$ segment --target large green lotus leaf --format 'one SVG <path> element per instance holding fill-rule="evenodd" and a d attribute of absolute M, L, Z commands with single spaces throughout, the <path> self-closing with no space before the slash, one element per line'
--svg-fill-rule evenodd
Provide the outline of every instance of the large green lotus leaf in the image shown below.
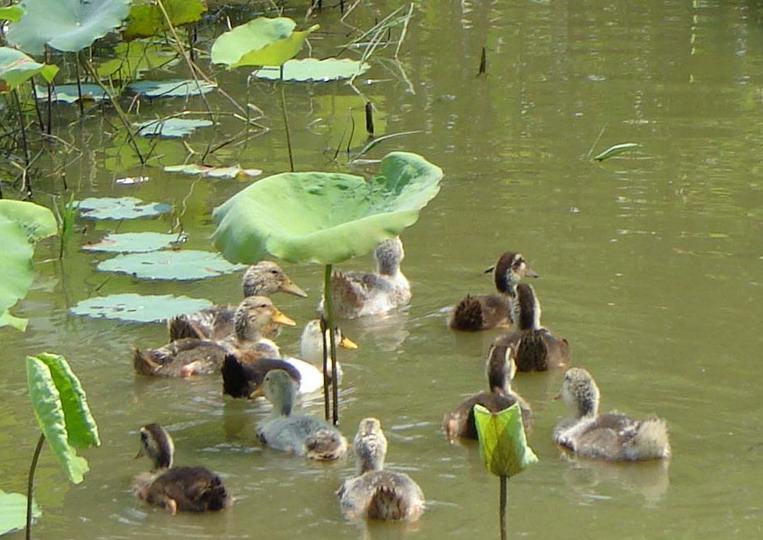
<path fill-rule="evenodd" d="M 119 26 L 128 14 L 131 0 L 22 0 L 21 5 L 27 11 L 18 23 L 11 24 L 7 34 L 8 42 L 30 54 L 39 55 L 44 53 L 45 45 L 66 52 L 77 52 L 89 46 L 96 40 Z"/>
<path fill-rule="evenodd" d="M 217 85 L 203 81 L 173 79 L 161 81 L 141 81 L 130 84 L 128 88 L 135 93 L 144 95 L 151 98 L 164 97 L 188 97 L 207 93 L 215 89 Z"/>
<path fill-rule="evenodd" d="M 6 493 L 0 489 L 0 536 L 23 529 L 26 525 L 27 497 L 19 493 Z M 39 518 L 41 514 L 40 508 L 34 500 L 32 506 L 33 508 L 32 513 L 34 518 Z"/>
<path fill-rule="evenodd" d="M 0 200 L 0 216 L 4 217 L 14 222 L 24 229 L 27 239 L 30 243 L 56 234 L 58 229 L 56 220 L 52 212 L 46 207 L 31 202 L 5 199 Z"/>
<path fill-rule="evenodd" d="M 127 26 L 123 33 L 123 37 L 127 40 L 143 37 L 153 36 L 169 30 L 164 14 L 156 2 L 138 2 L 134 1 L 129 13 Z M 199 21 L 202 15 L 208 8 L 203 0 L 161 0 L 171 22 L 174 27 Z"/>
<path fill-rule="evenodd" d="M 537 457 L 527 444 L 519 402 L 510 407 L 495 414 L 477 403 L 474 407 L 474 414 L 479 440 L 480 453 L 486 468 L 495 475 L 509 477 L 517 474 L 538 461 Z"/>
<path fill-rule="evenodd" d="M 5 92 L 16 88 L 37 74 L 42 75 L 48 82 L 52 81 L 59 69 L 57 66 L 40 63 L 36 62 L 31 58 L 22 52 L 18 50 L 6 47 L 0 47 L 0 92 Z"/>
<path fill-rule="evenodd" d="M 114 57 L 96 65 L 96 71 L 99 77 L 104 80 L 110 78 L 121 80 L 135 80 L 143 71 L 159 68 L 177 62 L 177 53 L 170 51 L 164 41 L 159 42 L 152 40 L 139 40 L 137 41 L 120 43 L 114 49 Z"/>
<path fill-rule="evenodd" d="M 88 198 L 84 199 L 78 203 L 77 207 L 82 217 L 93 219 L 108 219 L 112 220 L 131 219 L 156 216 L 171 210 L 171 205 L 164 203 L 145 203 L 140 199 L 133 197 L 122 197 L 118 198 L 106 197 L 101 198 Z"/>
<path fill-rule="evenodd" d="M 86 251 L 128 253 L 142 253 L 160 250 L 165 248 L 178 239 L 178 235 L 152 232 L 140 232 L 138 233 L 114 233 L 108 235 L 100 241 L 95 243 L 83 245 L 82 249 Z"/>
<path fill-rule="evenodd" d="M 303 32 L 294 32 L 296 24 L 292 19 L 284 17 L 272 18 L 259 17 L 220 35 L 213 44 L 211 50 L 211 59 L 213 63 L 226 64 L 229 69 L 245 65 L 254 66 L 279 66 L 296 55 L 301 49 L 309 34 L 317 29 L 318 24 Z"/>
<path fill-rule="evenodd" d="M 190 175 L 199 175 L 214 178 L 255 177 L 262 174 L 262 170 L 258 169 L 244 169 L 238 164 L 227 167 L 214 167 L 195 164 L 188 164 L 184 165 L 177 165 L 165 166 L 164 170 L 168 172 L 178 172 Z"/>
<path fill-rule="evenodd" d="M 25 12 L 21 6 L 17 5 L 12 5 L 14 6 L 2 7 L 0 9 L 0 20 L 7 20 L 11 22 L 18 22 L 21 18 Z"/>
<path fill-rule="evenodd" d="M 97 102 L 110 99 L 108 93 L 97 84 L 83 83 L 78 90 L 77 84 L 56 85 L 52 90 L 52 101 L 60 102 L 70 104 L 77 102 L 79 99 L 79 92 L 81 91 L 84 100 L 91 100 Z M 47 88 L 40 86 L 36 87 L 38 99 L 45 101 L 48 99 L 47 92 Z"/>
<path fill-rule="evenodd" d="M 349 59 L 326 59 L 322 60 L 311 58 L 305 59 L 289 60 L 283 64 L 283 80 L 303 82 L 307 81 L 324 82 L 343 79 L 348 79 L 363 74 L 370 68 L 369 64 Z M 254 71 L 253 75 L 258 78 L 270 80 L 281 80 L 281 71 L 280 67 L 268 66 Z"/>
<path fill-rule="evenodd" d="M 229 261 L 251 263 L 262 260 L 268 253 L 291 262 L 313 262 L 331 264 L 370 252 L 383 240 L 397 235 L 417 220 L 419 212 L 439 192 L 443 171 L 419 155 L 401 152 L 387 154 L 380 164 L 381 172 L 369 182 L 359 176 L 337 173 L 306 172 L 302 173 L 283 173 L 263 179 L 244 189 L 215 210 L 213 216 L 218 226 L 214 234 L 214 243 Z"/>
<path fill-rule="evenodd" d="M 137 130 L 137 135 L 148 137 L 179 138 L 189 135 L 195 131 L 198 127 L 207 127 L 213 125 L 213 122 L 209 120 L 198 120 L 178 118 L 170 118 L 166 119 L 148 121 L 136 124 Z"/>
<path fill-rule="evenodd" d="M 98 270 L 129 274 L 142 279 L 181 280 L 194 280 L 214 277 L 239 270 L 245 266 L 230 264 L 216 253 L 193 250 L 183 250 L 181 251 L 167 251 L 121 255 L 101 262 L 97 265 Z"/>
<path fill-rule="evenodd" d="M 212 302 L 205 299 L 196 299 L 183 296 L 161 295 L 142 295 L 131 293 L 126 293 L 88 299 L 80 302 L 71 309 L 74 314 L 86 316 L 136 322 L 152 322 L 164 320 L 183 314 L 195 312 L 213 306 Z"/>

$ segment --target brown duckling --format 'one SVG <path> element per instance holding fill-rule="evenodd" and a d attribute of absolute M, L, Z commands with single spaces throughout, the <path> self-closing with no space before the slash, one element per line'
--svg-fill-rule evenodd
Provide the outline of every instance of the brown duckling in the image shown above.
<path fill-rule="evenodd" d="M 529 429 L 531 422 L 531 409 L 524 399 L 511 389 L 510 384 L 516 370 L 512 356 L 512 349 L 508 347 L 502 350 L 503 354 L 489 353 L 486 368 L 489 391 L 477 393 L 466 400 L 444 416 L 443 428 L 452 444 L 456 442 L 459 438 L 478 439 L 473 410 L 475 404 L 480 404 L 492 412 L 496 413 L 509 407 L 519 401 L 522 414 L 522 418 L 525 429 Z"/>
<path fill-rule="evenodd" d="M 134 349 L 133 362 L 136 372 L 145 375 L 173 377 L 187 377 L 193 375 L 205 375 L 219 372 L 227 354 L 239 354 L 262 339 L 262 330 L 270 325 L 275 324 L 294 326 L 296 323 L 277 309 L 267 297 L 253 296 L 243 300 L 236 310 L 235 321 L 235 336 L 219 341 L 186 338 L 172 342 L 157 349 L 149 349 L 144 352 L 137 348 Z"/>
<path fill-rule="evenodd" d="M 235 307 L 214 306 L 194 313 L 174 317 L 168 320 L 169 339 L 172 341 L 183 338 L 192 338 L 216 340 L 221 340 L 233 334 L 235 330 Z M 279 265 L 271 261 L 261 261 L 256 264 L 249 266 L 242 279 L 244 297 L 257 296 L 269 296 L 277 292 L 281 292 L 306 298 L 306 293 L 289 278 Z M 263 329 L 263 336 L 270 338 L 276 337 L 280 326 L 274 325 Z"/>
<path fill-rule="evenodd" d="M 387 449 L 387 441 L 378 418 L 367 418 L 361 421 L 353 443 L 356 456 L 358 471 L 357 476 L 345 480 L 337 492 L 343 512 L 350 519 L 404 520 L 413 521 L 419 518 L 424 509 L 424 495 L 417 483 L 406 474 L 383 470 Z"/>
<path fill-rule="evenodd" d="M 173 467 L 174 444 L 169 434 L 160 424 L 152 423 L 140 428 L 141 450 L 136 458 L 146 454 L 153 462 L 154 466 L 151 472 L 139 474 L 135 477 L 132 488 L 137 498 L 152 505 L 165 508 L 169 513 L 174 515 L 179 511 L 198 512 L 222 510 L 231 506 L 234 500 L 225 487 L 221 478 L 216 474 L 203 467 Z"/>
<path fill-rule="evenodd" d="M 570 368 L 565 374 L 560 395 L 573 413 L 573 417 L 562 422 L 555 428 L 553 436 L 556 443 L 571 450 L 576 454 L 586 457 L 616 461 L 637 461 L 669 458 L 671 453 L 666 423 L 662 419 L 655 417 L 640 421 L 626 415 L 617 413 L 598 414 L 600 394 L 598 387 L 589 372 L 581 368 Z"/>
<path fill-rule="evenodd" d="M 450 314 L 448 320 L 449 327 L 456 330 L 469 331 L 485 330 L 499 326 L 511 326 L 511 302 L 514 296 L 517 283 L 524 277 L 539 277 L 530 267 L 521 253 L 505 252 L 498 260 L 492 269 L 496 288 L 498 294 L 484 295 L 468 295 L 463 299 L 459 303 Z"/>

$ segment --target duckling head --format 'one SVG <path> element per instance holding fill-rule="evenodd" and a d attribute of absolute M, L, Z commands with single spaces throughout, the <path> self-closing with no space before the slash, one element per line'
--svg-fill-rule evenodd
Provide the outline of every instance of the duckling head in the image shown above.
<path fill-rule="evenodd" d="M 535 330 L 540 329 L 541 309 L 540 304 L 532 286 L 528 284 L 518 284 L 516 287 L 516 295 L 514 300 L 511 304 L 512 319 L 520 331 Z"/>
<path fill-rule="evenodd" d="M 500 345 L 492 344 L 488 352 L 486 366 L 486 371 L 489 387 L 492 392 L 506 395 L 510 393 L 510 382 L 514 377 L 516 373 L 516 364 L 514 360 L 514 348 L 511 344 Z"/>
<path fill-rule="evenodd" d="M 297 384 L 285 370 L 279 369 L 274 369 L 267 372 L 264 379 L 262 388 L 265 396 L 272 404 L 274 413 L 281 416 L 290 416 L 296 399 L 297 391 Z"/>
<path fill-rule="evenodd" d="M 353 444 L 357 460 L 358 472 L 362 474 L 368 471 L 375 471 L 382 470 L 383 468 L 387 450 L 387 440 L 382 430 L 380 421 L 375 418 L 366 418 L 360 421 L 359 427 L 354 439 Z"/>
<path fill-rule="evenodd" d="M 249 266 L 242 279 L 243 291 L 245 297 L 254 296 L 267 296 L 277 292 L 282 292 L 302 297 L 307 297 L 306 293 L 290 279 L 288 275 L 283 271 L 279 265 L 271 261 L 261 261 L 254 265 Z"/>
<path fill-rule="evenodd" d="M 582 368 L 573 367 L 566 372 L 563 380 L 560 395 L 569 408 L 575 411 L 576 417 L 581 418 L 585 416 L 597 416 L 600 396 L 600 392 L 593 378 L 588 371 Z"/>
<path fill-rule="evenodd" d="M 262 337 L 262 332 L 264 328 L 272 323 L 290 326 L 295 326 L 296 324 L 293 320 L 279 311 L 272 303 L 270 299 L 264 296 L 251 296 L 244 299 L 237 308 L 234 317 L 234 321 L 236 336 L 240 341 L 253 341 Z"/>
<path fill-rule="evenodd" d="M 505 252 L 498 260 L 493 269 L 496 289 L 500 292 L 506 294 L 513 294 L 516 284 L 524 277 L 531 277 L 535 278 L 539 275 L 532 271 L 522 253 Z"/>
<path fill-rule="evenodd" d="M 322 362 L 323 339 L 323 335 L 320 318 L 309 321 L 305 327 L 302 334 L 300 343 L 301 351 L 301 357 L 306 361 L 316 364 Z M 334 327 L 334 335 L 335 343 L 340 347 L 349 350 L 354 350 L 358 348 L 357 344 L 343 335 L 340 327 Z"/>
<path fill-rule="evenodd" d="M 377 269 L 377 273 L 384 275 L 396 275 L 399 271 L 400 265 L 405 255 L 402 242 L 398 236 L 384 241 L 378 245 L 374 252 L 374 258 L 376 262 Z"/>
<path fill-rule="evenodd" d="M 170 435 L 162 426 L 156 423 L 151 423 L 140 428 L 141 448 L 136 457 L 141 457 L 145 455 L 151 459 L 154 465 L 153 470 L 158 470 L 167 469 L 172 466 L 174 453 L 174 444 Z"/>

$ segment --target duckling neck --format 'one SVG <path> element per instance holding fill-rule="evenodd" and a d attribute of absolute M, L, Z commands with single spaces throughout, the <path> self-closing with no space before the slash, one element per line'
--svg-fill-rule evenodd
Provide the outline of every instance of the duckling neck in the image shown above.
<path fill-rule="evenodd" d="M 578 418 L 589 417 L 595 417 L 598 412 L 598 399 L 592 395 L 587 396 L 583 396 L 578 400 L 577 407 L 577 414 Z"/>
<path fill-rule="evenodd" d="M 263 337 L 261 331 L 249 323 L 247 316 L 240 316 L 235 318 L 235 332 L 236 340 L 240 342 L 256 341 Z"/>
<path fill-rule="evenodd" d="M 293 410 L 295 399 L 294 392 L 286 392 L 278 398 L 277 402 L 273 404 L 273 413 L 278 416 L 282 416 L 286 417 L 290 416 Z"/>
<path fill-rule="evenodd" d="M 396 276 L 400 271 L 400 261 L 396 258 L 388 258 L 382 257 L 377 260 L 377 273 L 381 275 L 390 276 Z"/>
<path fill-rule="evenodd" d="M 504 356 L 499 354 L 495 350 L 488 363 L 487 374 L 488 382 L 490 391 L 494 393 L 506 395 L 510 393 L 510 383 L 511 375 L 509 371 L 509 363 Z"/>
<path fill-rule="evenodd" d="M 540 306 L 532 290 L 528 287 L 527 289 L 522 289 L 521 294 L 515 297 L 512 303 L 512 319 L 520 331 L 540 330 L 540 321 L 541 311 Z"/>

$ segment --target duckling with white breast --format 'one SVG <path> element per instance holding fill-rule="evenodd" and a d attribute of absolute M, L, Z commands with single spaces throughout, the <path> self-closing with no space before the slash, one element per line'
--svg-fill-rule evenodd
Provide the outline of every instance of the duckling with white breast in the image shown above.
<path fill-rule="evenodd" d="M 565 374 L 560 395 L 573 413 L 573 417 L 562 422 L 555 428 L 553 436 L 555 442 L 581 456 L 614 461 L 639 461 L 669 458 L 671 453 L 666 424 L 664 420 L 655 417 L 640 421 L 626 415 L 617 413 L 598 414 L 600 392 L 593 378 L 587 370 L 580 368 L 570 368 Z"/>
<path fill-rule="evenodd" d="M 234 500 L 225 487 L 221 478 L 216 474 L 203 467 L 173 467 L 174 445 L 168 432 L 160 424 L 153 423 L 144 426 L 140 429 L 141 449 L 137 457 L 144 455 L 150 457 L 154 465 L 152 472 L 142 473 L 135 477 L 132 488 L 135 495 L 141 500 L 153 505 L 165 508 L 169 513 L 174 515 L 179 511 L 198 512 L 222 510 L 231 506 Z"/>
<path fill-rule="evenodd" d="M 396 308 L 404 306 L 410 302 L 411 294 L 410 285 L 400 268 L 404 255 L 403 243 L 398 236 L 384 241 L 375 249 L 376 273 L 350 272 L 335 272 L 332 276 L 332 302 L 334 315 L 340 318 L 353 318 L 384 314 Z M 324 312 L 322 299 L 318 308 L 319 312 Z"/>
<path fill-rule="evenodd" d="M 475 331 L 484 330 L 500 326 L 511 326 L 511 304 L 514 297 L 517 283 L 524 277 L 539 277 L 531 268 L 521 253 L 507 252 L 502 254 L 493 268 L 494 279 L 496 288 L 498 294 L 484 295 L 468 295 L 463 299 L 459 303 L 449 315 L 448 324 L 450 328 L 463 331 Z"/>
<path fill-rule="evenodd" d="M 277 369 L 267 372 L 264 379 L 263 388 L 265 396 L 273 405 L 271 416 L 257 426 L 257 433 L 261 442 L 271 448 L 316 460 L 337 460 L 345 455 L 347 447 L 347 442 L 343 435 L 333 426 L 322 420 L 302 414 L 292 414 L 297 392 L 296 382 L 285 370 Z"/>
<path fill-rule="evenodd" d="M 387 449 L 387 440 L 382 430 L 380 421 L 375 418 L 366 418 L 361 421 L 353 443 L 356 456 L 358 473 L 355 477 L 345 480 L 337 492 L 343 512 L 349 519 L 402 520 L 413 521 L 419 518 L 424 509 L 424 495 L 417 483 L 406 474 L 383 470 Z"/>

